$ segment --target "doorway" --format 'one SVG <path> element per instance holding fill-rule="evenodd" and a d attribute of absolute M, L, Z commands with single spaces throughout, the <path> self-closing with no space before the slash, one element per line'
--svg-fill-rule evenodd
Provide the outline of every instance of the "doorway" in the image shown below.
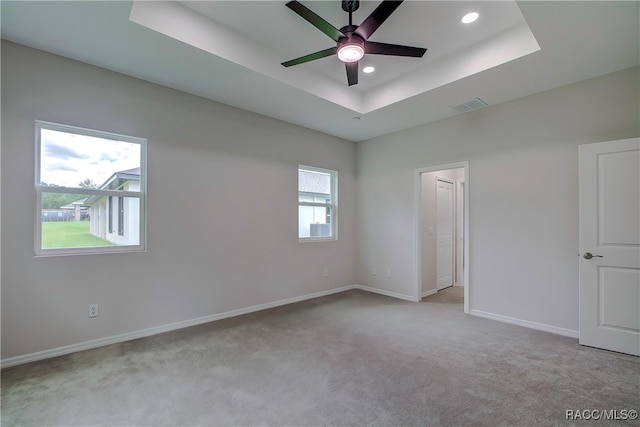
<path fill-rule="evenodd" d="M 458 292 L 464 295 L 464 312 L 469 313 L 469 285 L 468 281 L 469 237 L 469 196 L 468 161 L 416 169 L 414 173 L 415 203 L 416 281 L 414 285 L 415 300 L 420 301 L 425 297 L 441 292 Z"/>

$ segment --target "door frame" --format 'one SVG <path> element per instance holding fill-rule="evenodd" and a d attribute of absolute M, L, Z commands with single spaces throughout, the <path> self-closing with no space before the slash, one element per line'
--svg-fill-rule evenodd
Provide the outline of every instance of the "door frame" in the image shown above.
<path fill-rule="evenodd" d="M 470 262 L 469 255 L 470 239 L 469 226 L 470 198 L 471 182 L 469 172 L 469 160 L 453 163 L 430 166 L 414 169 L 414 239 L 415 269 L 413 289 L 413 299 L 417 302 L 421 301 L 422 297 L 422 233 L 421 214 L 422 216 L 421 201 L 422 188 L 421 177 L 422 173 L 442 171 L 445 170 L 463 168 L 465 181 L 463 230 L 465 238 L 464 241 L 464 251 L 463 255 L 464 261 L 463 275 L 464 291 L 464 313 L 468 315 L 470 305 L 469 284 L 469 274 Z"/>
<path fill-rule="evenodd" d="M 456 249 L 460 243 L 460 239 L 462 236 L 462 243 L 466 237 L 464 234 L 464 215 L 465 207 L 464 203 L 465 187 L 465 180 L 456 180 L 456 230 L 461 230 L 460 235 L 456 234 Z M 463 272 L 464 264 L 464 256 L 463 251 L 456 250 L 456 263 L 455 278 L 454 285 L 460 285 L 461 280 L 464 281 L 464 276 Z M 462 207 L 462 215 L 460 215 L 459 208 Z"/>

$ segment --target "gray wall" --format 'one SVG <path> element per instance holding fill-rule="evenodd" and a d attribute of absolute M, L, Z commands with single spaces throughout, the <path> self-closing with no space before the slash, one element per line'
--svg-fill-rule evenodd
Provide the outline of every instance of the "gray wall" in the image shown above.
<path fill-rule="evenodd" d="M 404 131 L 358 143 L 358 176 L 357 183 L 358 211 L 358 284 L 412 297 L 416 277 L 414 214 L 414 169 L 468 160 L 470 169 L 466 184 L 470 197 L 470 309 L 532 323 L 539 323 L 575 332 L 578 327 L 578 144 L 634 137 L 639 136 L 639 69 L 635 68 L 622 71 Z M 390 269 L 395 273 L 391 279 L 370 273 L 375 265 L 378 271 Z"/>
<path fill-rule="evenodd" d="M 3 359 L 300 296 L 355 284 L 355 147 L 353 143 L 39 51 L 3 41 L 2 46 L 2 353 Z M 146 253 L 34 258 L 34 123 L 35 119 L 148 138 L 148 249 Z M 339 170 L 339 238 L 338 242 L 297 243 L 297 169 L 298 163 Z M 101 316 L 93 320 L 87 317 L 87 305 L 98 302 Z M 322 277 L 326 267 L 330 277 Z"/>

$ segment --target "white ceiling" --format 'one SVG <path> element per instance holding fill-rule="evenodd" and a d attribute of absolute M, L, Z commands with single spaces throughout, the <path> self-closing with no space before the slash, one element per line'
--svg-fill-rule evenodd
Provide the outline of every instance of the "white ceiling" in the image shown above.
<path fill-rule="evenodd" d="M 640 64 L 640 1 L 603 2 L 405 1 L 374 34 L 370 40 L 428 48 L 423 59 L 367 55 L 360 65 L 375 65 L 376 71 L 368 76 L 360 72 L 359 85 L 348 87 L 344 66 L 335 56 L 288 68 L 280 66 L 280 62 L 334 46 L 334 42 L 278 1 L 134 2 L 127 1 L 29 2 L 3 0 L 0 4 L 2 38 L 81 61 L 353 141 L 359 141 L 455 115 L 451 106 L 477 98 L 493 105 Z M 341 9 L 339 1 L 300 1 L 337 28 L 348 24 L 348 15 Z M 361 1 L 361 7 L 352 18 L 359 25 L 375 8 L 380 1 Z M 468 26 L 459 22 L 463 14 L 471 10 L 480 12 L 479 20 Z"/>

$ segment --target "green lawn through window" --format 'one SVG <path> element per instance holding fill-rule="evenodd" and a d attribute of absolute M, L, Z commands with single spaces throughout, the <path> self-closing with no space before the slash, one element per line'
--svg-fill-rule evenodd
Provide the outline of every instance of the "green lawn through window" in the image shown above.
<path fill-rule="evenodd" d="M 90 221 L 69 221 L 65 222 L 42 222 L 42 249 L 63 248 L 91 247 L 102 246 L 110 246 L 114 244 L 101 238 L 95 236 L 90 233 Z"/>

